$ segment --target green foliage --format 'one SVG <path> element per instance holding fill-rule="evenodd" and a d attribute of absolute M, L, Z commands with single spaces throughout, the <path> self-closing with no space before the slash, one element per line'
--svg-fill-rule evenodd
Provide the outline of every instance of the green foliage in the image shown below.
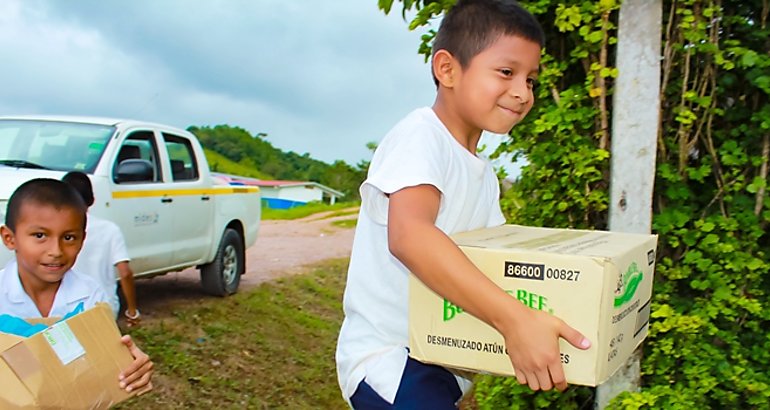
<path fill-rule="evenodd" d="M 192 126 L 187 129 L 197 136 L 204 147 L 209 150 L 218 153 L 238 165 L 234 166 L 215 157 L 215 163 L 212 167 L 213 171 L 245 176 L 252 176 L 262 179 L 296 180 L 317 182 L 343 192 L 347 200 L 359 200 L 358 188 L 365 178 L 368 165 L 365 161 L 354 168 L 343 161 L 336 161 L 331 165 L 310 157 L 308 153 L 300 155 L 292 151 L 286 152 L 276 148 L 269 142 L 257 135 L 252 135 L 242 128 L 225 125 L 218 125 L 214 127 L 200 127 Z"/>
<path fill-rule="evenodd" d="M 642 364 L 642 392 L 626 393 L 616 398 L 609 407 L 635 409 L 767 408 L 770 401 L 770 337 L 766 331 L 770 317 L 768 295 L 770 272 L 767 226 L 770 221 L 770 199 L 766 193 L 770 144 L 770 61 L 767 21 L 769 8 L 766 1 L 664 0 L 663 17 L 661 126 L 658 145 L 653 227 L 660 239 L 650 328 Z M 511 139 L 497 149 L 528 160 L 516 185 L 500 201 L 510 221 L 527 225 L 605 229 L 607 225 L 611 100 L 613 80 L 619 73 L 610 61 L 615 51 L 619 1 L 536 0 L 522 3 L 540 19 L 548 39 L 542 60 L 538 100 L 528 118 L 512 130 Z M 587 388 L 571 388 L 566 394 L 532 393 L 518 386 L 513 378 L 478 377 L 475 400 L 479 408 L 588 408 L 593 392 Z M 430 24 L 432 18 L 448 9 L 451 3 L 410 1 L 402 7 L 419 10 L 409 28 Z M 426 35 L 419 51 L 429 56 L 431 34 Z"/>
<path fill-rule="evenodd" d="M 271 176 L 260 171 L 259 169 L 236 162 L 215 151 L 204 148 L 204 152 L 208 162 L 211 171 L 221 173 L 249 177 L 253 178 L 270 180 L 275 179 Z"/>
<path fill-rule="evenodd" d="M 593 395 L 590 389 L 571 387 L 563 393 L 554 391 L 548 392 L 534 392 L 527 387 L 519 384 L 515 377 L 496 377 L 485 375 L 476 377 L 474 388 L 475 399 L 478 408 L 494 410 L 503 409 L 517 410 L 546 409 L 575 410 L 592 408 Z"/>

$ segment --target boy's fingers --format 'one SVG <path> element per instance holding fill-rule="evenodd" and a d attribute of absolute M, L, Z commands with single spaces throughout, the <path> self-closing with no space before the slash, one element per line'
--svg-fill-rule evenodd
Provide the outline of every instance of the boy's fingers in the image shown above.
<path fill-rule="evenodd" d="M 519 383 L 519 384 L 523 385 L 528 384 L 527 381 L 526 377 L 524 375 L 523 371 L 520 369 L 514 369 L 514 373 Z"/>
<path fill-rule="evenodd" d="M 124 335 L 121 337 L 121 341 L 128 349 L 132 356 L 136 359 L 139 354 L 139 356 L 143 355 L 146 356 L 134 343 L 130 335 Z"/>
<path fill-rule="evenodd" d="M 123 382 L 129 376 L 136 372 L 146 361 L 138 360 L 136 353 L 136 348 L 129 336 L 123 336 L 121 340 L 124 344 L 128 347 L 129 351 L 134 359 L 119 375 L 119 379 Z"/>
<path fill-rule="evenodd" d="M 549 369 L 551 379 L 555 388 L 560 391 L 564 391 L 568 385 L 564 374 L 562 364 L 557 364 L 559 365 L 550 366 Z"/>
<path fill-rule="evenodd" d="M 591 342 L 586 338 L 579 332 L 565 323 L 562 322 L 562 325 L 560 331 L 560 336 L 563 338 L 573 346 L 582 350 L 585 350 L 591 347 Z"/>
<path fill-rule="evenodd" d="M 121 380 L 121 388 L 129 387 L 133 390 L 146 384 L 149 382 L 153 369 L 153 364 L 150 360 L 142 363 L 135 371 L 131 372 L 127 370 L 123 371 L 124 376 Z"/>
<path fill-rule="evenodd" d="M 531 390 L 536 391 L 540 389 L 540 386 L 537 375 L 534 373 L 529 372 L 526 374 L 526 378 L 529 386 Z"/>
<path fill-rule="evenodd" d="M 127 383 L 126 391 L 129 392 L 140 390 L 146 386 L 151 383 L 150 381 L 152 373 L 152 363 L 149 363 L 150 367 L 142 373 L 141 377 L 132 377 L 136 380 L 125 383 Z"/>
<path fill-rule="evenodd" d="M 149 360 L 149 356 L 140 350 L 133 342 L 130 336 L 126 335 L 121 338 L 121 340 L 128 348 L 130 353 L 134 358 L 133 362 L 120 373 L 119 377 L 121 389 L 132 385 L 137 379 L 143 376 L 147 376 L 147 380 L 139 384 L 139 386 L 146 384 L 149 379 L 154 364 Z"/>
<path fill-rule="evenodd" d="M 551 390 L 553 386 L 550 373 L 547 368 L 537 372 L 536 374 L 538 382 L 540 389 L 545 390 L 543 391 Z"/>
<path fill-rule="evenodd" d="M 152 382 L 149 382 L 149 383 L 139 390 L 136 393 L 137 396 L 140 396 L 152 390 L 153 388 Z"/>

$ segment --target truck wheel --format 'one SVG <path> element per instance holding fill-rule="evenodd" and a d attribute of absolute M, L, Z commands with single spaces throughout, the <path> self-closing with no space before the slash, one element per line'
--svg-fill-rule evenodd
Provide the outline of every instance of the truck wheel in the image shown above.
<path fill-rule="evenodd" d="M 237 231 L 228 228 L 225 231 L 220 242 L 219 248 L 213 261 L 201 267 L 201 281 L 204 291 L 212 295 L 221 296 L 226 296 L 235 293 L 239 285 L 241 275 L 244 270 L 244 266 L 245 258 L 243 246 L 240 236 Z"/>

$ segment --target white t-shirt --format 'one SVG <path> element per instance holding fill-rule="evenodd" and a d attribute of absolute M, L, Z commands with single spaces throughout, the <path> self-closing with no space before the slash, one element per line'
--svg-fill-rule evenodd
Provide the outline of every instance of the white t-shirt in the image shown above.
<path fill-rule="evenodd" d="M 388 194 L 406 187 L 427 184 L 435 186 L 442 194 L 435 226 L 448 234 L 504 224 L 505 220 L 500 209 L 498 180 L 490 163 L 472 154 L 455 140 L 430 107 L 414 110 L 387 134 L 378 147 L 371 162 L 367 179 L 360 188 L 362 203 L 354 239 L 343 303 L 345 317 L 340 332 L 336 354 L 339 383 L 345 398 L 349 399 L 363 378 L 381 396 L 391 404 L 394 400 L 407 359 L 408 333 L 408 269 L 389 252 L 387 237 Z M 461 383 L 461 389 L 469 386 Z"/>
<path fill-rule="evenodd" d="M 115 266 L 117 263 L 130 260 L 121 230 L 115 223 L 89 214 L 87 216 L 86 237 L 82 248 L 73 267 L 75 271 L 88 275 L 98 282 L 107 296 L 106 302 L 110 304 L 115 315 L 119 314 L 120 304 L 117 292 L 117 278 Z"/>
<path fill-rule="evenodd" d="M 89 309 L 97 303 L 106 301 L 106 297 L 100 285 L 90 277 L 69 269 L 64 275 L 58 289 L 48 317 L 62 317 L 74 310 L 80 302 L 84 302 L 84 309 Z M 31 297 L 26 293 L 19 277 L 16 261 L 12 260 L 8 262 L 0 273 L 0 314 L 6 314 L 22 318 L 41 318 L 41 314 Z"/>

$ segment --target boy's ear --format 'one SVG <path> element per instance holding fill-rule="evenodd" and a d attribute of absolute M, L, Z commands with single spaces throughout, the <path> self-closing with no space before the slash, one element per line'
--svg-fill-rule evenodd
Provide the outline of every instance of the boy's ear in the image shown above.
<path fill-rule="evenodd" d="M 432 68 L 435 77 L 441 86 L 449 88 L 453 87 L 459 73 L 460 67 L 459 63 L 451 53 L 446 50 L 442 49 L 434 53 L 432 60 Z"/>
<path fill-rule="evenodd" d="M 9 250 L 14 251 L 15 249 L 15 237 L 13 231 L 5 225 L 0 225 L 0 235 L 2 238 L 3 243 Z"/>

